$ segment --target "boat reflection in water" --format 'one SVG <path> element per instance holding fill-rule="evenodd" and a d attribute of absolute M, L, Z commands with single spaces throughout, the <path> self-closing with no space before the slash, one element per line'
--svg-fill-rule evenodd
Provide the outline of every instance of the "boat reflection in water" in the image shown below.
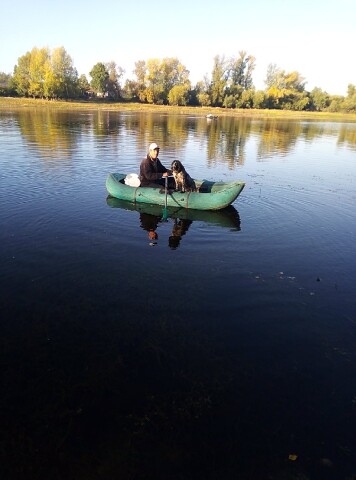
<path fill-rule="evenodd" d="M 173 219 L 173 225 L 171 234 L 169 237 L 169 248 L 177 249 L 182 238 L 187 232 L 193 222 L 198 221 L 205 222 L 212 225 L 227 228 L 233 231 L 240 231 L 240 219 L 239 212 L 231 205 L 224 209 L 216 211 L 209 211 L 195 210 L 173 207 L 168 207 L 167 212 L 167 218 Z M 108 196 L 106 201 L 109 206 L 113 208 L 118 208 L 126 210 L 137 211 L 139 214 L 141 228 L 147 231 L 152 245 L 154 245 L 158 237 L 156 230 L 160 222 L 166 221 L 162 218 L 163 214 L 163 207 L 159 205 L 152 205 L 140 203 L 135 204 L 112 197 Z"/>

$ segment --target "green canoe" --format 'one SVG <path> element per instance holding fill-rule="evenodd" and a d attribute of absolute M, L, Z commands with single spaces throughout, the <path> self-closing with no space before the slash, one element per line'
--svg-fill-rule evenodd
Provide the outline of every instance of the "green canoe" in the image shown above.
<path fill-rule="evenodd" d="M 181 207 L 189 209 L 204 210 L 219 210 L 224 208 L 231 204 L 238 196 L 246 184 L 240 181 L 226 182 L 216 182 L 204 180 L 194 180 L 200 192 L 173 192 L 167 195 L 167 207 Z M 135 203 L 142 203 L 153 204 L 165 206 L 165 197 L 164 188 L 136 187 L 132 187 L 125 184 L 124 181 L 126 174 L 120 173 L 112 173 L 107 176 L 106 185 L 108 193 L 113 197 Z"/>

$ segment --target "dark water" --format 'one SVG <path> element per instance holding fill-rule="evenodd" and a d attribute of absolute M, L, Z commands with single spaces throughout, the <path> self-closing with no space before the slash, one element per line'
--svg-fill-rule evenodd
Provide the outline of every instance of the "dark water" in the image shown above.
<path fill-rule="evenodd" d="M 313 122 L 222 118 L 209 122 L 203 117 L 126 114 L 99 111 L 70 113 L 61 111 L 28 110 L 0 111 L 1 399 L 0 479 L 249 479 L 352 479 L 356 474 L 356 183 L 356 123 Z M 158 208 L 139 210 L 107 197 L 104 182 L 109 171 L 135 172 L 151 141 L 161 144 L 161 160 L 167 167 L 174 158 L 181 158 L 192 177 L 218 180 L 241 179 L 247 187 L 229 210 L 222 212 L 172 212 L 166 223 L 161 221 L 162 214 Z M 159 236 L 153 243 L 148 230 L 154 229 Z"/>

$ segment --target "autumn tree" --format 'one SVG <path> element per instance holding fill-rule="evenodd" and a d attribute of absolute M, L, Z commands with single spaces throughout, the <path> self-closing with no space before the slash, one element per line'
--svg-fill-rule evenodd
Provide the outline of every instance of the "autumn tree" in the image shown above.
<path fill-rule="evenodd" d="M 305 89 L 305 79 L 301 76 L 299 72 L 295 71 L 288 73 L 278 68 L 274 64 L 270 64 L 268 68 L 265 83 L 267 87 L 268 106 L 271 108 L 277 108 L 289 110 L 304 110 L 309 103 L 309 99 Z"/>
<path fill-rule="evenodd" d="M 72 59 L 63 47 L 60 47 L 53 50 L 52 54 L 48 57 L 44 67 L 44 85 L 43 83 L 44 95 L 48 98 L 73 98 L 79 93 L 78 80 L 78 74 L 76 69 L 74 68 Z"/>
<path fill-rule="evenodd" d="M 149 59 L 146 64 L 145 87 L 144 96 L 145 94 L 145 100 L 149 103 L 158 103 L 162 104 L 164 99 L 164 87 L 161 74 L 160 63 L 160 59 Z"/>
<path fill-rule="evenodd" d="M 44 81 L 46 66 L 49 56 L 49 52 L 48 48 L 43 48 L 39 50 L 36 46 L 31 51 L 22 56 L 18 60 L 18 64 L 15 66 L 14 71 L 13 79 L 16 90 L 19 95 L 23 96 L 44 97 L 44 92 L 43 85 Z"/>
<path fill-rule="evenodd" d="M 125 84 L 130 90 L 132 96 L 136 96 L 142 101 L 155 104 L 165 104 L 171 101 L 177 101 L 178 92 L 182 93 L 183 91 L 190 90 L 189 72 L 183 64 L 176 58 L 155 59 L 148 59 L 147 62 L 143 61 L 136 62 L 134 72 L 138 81 Z M 169 93 L 176 86 L 185 87 L 184 89 L 175 89 L 169 100 Z M 186 94 L 180 97 L 180 101 L 185 101 Z"/>
<path fill-rule="evenodd" d="M 185 106 L 188 104 L 189 100 L 189 95 L 190 89 L 189 85 L 176 85 L 172 87 L 172 88 L 169 92 L 168 97 L 168 101 L 170 105 L 174 105 Z"/>
<path fill-rule="evenodd" d="M 44 94 L 44 80 L 46 68 L 46 65 L 49 59 L 50 55 L 49 49 L 46 47 L 38 49 L 36 47 L 31 50 L 30 70 L 29 95 L 35 97 L 43 98 Z"/>
<path fill-rule="evenodd" d="M 36 47 L 18 59 L 18 63 L 14 69 L 13 82 L 19 95 L 27 96 L 53 98 L 68 98 L 75 96 L 77 84 L 77 72 L 74 66 L 71 58 L 63 47 L 54 49 L 52 53 L 47 47 L 40 49 Z"/>

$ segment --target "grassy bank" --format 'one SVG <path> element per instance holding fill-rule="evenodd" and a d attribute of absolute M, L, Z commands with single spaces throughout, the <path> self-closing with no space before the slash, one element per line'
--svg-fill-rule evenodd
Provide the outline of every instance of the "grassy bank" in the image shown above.
<path fill-rule="evenodd" d="M 266 118 L 304 119 L 333 120 L 342 120 L 356 122 L 356 114 L 331 113 L 327 112 L 301 112 L 280 110 L 240 109 L 229 109 L 214 107 L 193 107 L 189 106 L 185 107 L 162 105 L 155 105 L 135 103 L 117 102 L 112 102 L 100 100 L 80 101 L 58 101 L 27 98 L 7 97 L 0 97 L 0 109 L 35 108 L 48 108 L 68 110 L 107 110 L 129 112 L 144 112 L 204 116 L 210 113 L 218 116 Z"/>

